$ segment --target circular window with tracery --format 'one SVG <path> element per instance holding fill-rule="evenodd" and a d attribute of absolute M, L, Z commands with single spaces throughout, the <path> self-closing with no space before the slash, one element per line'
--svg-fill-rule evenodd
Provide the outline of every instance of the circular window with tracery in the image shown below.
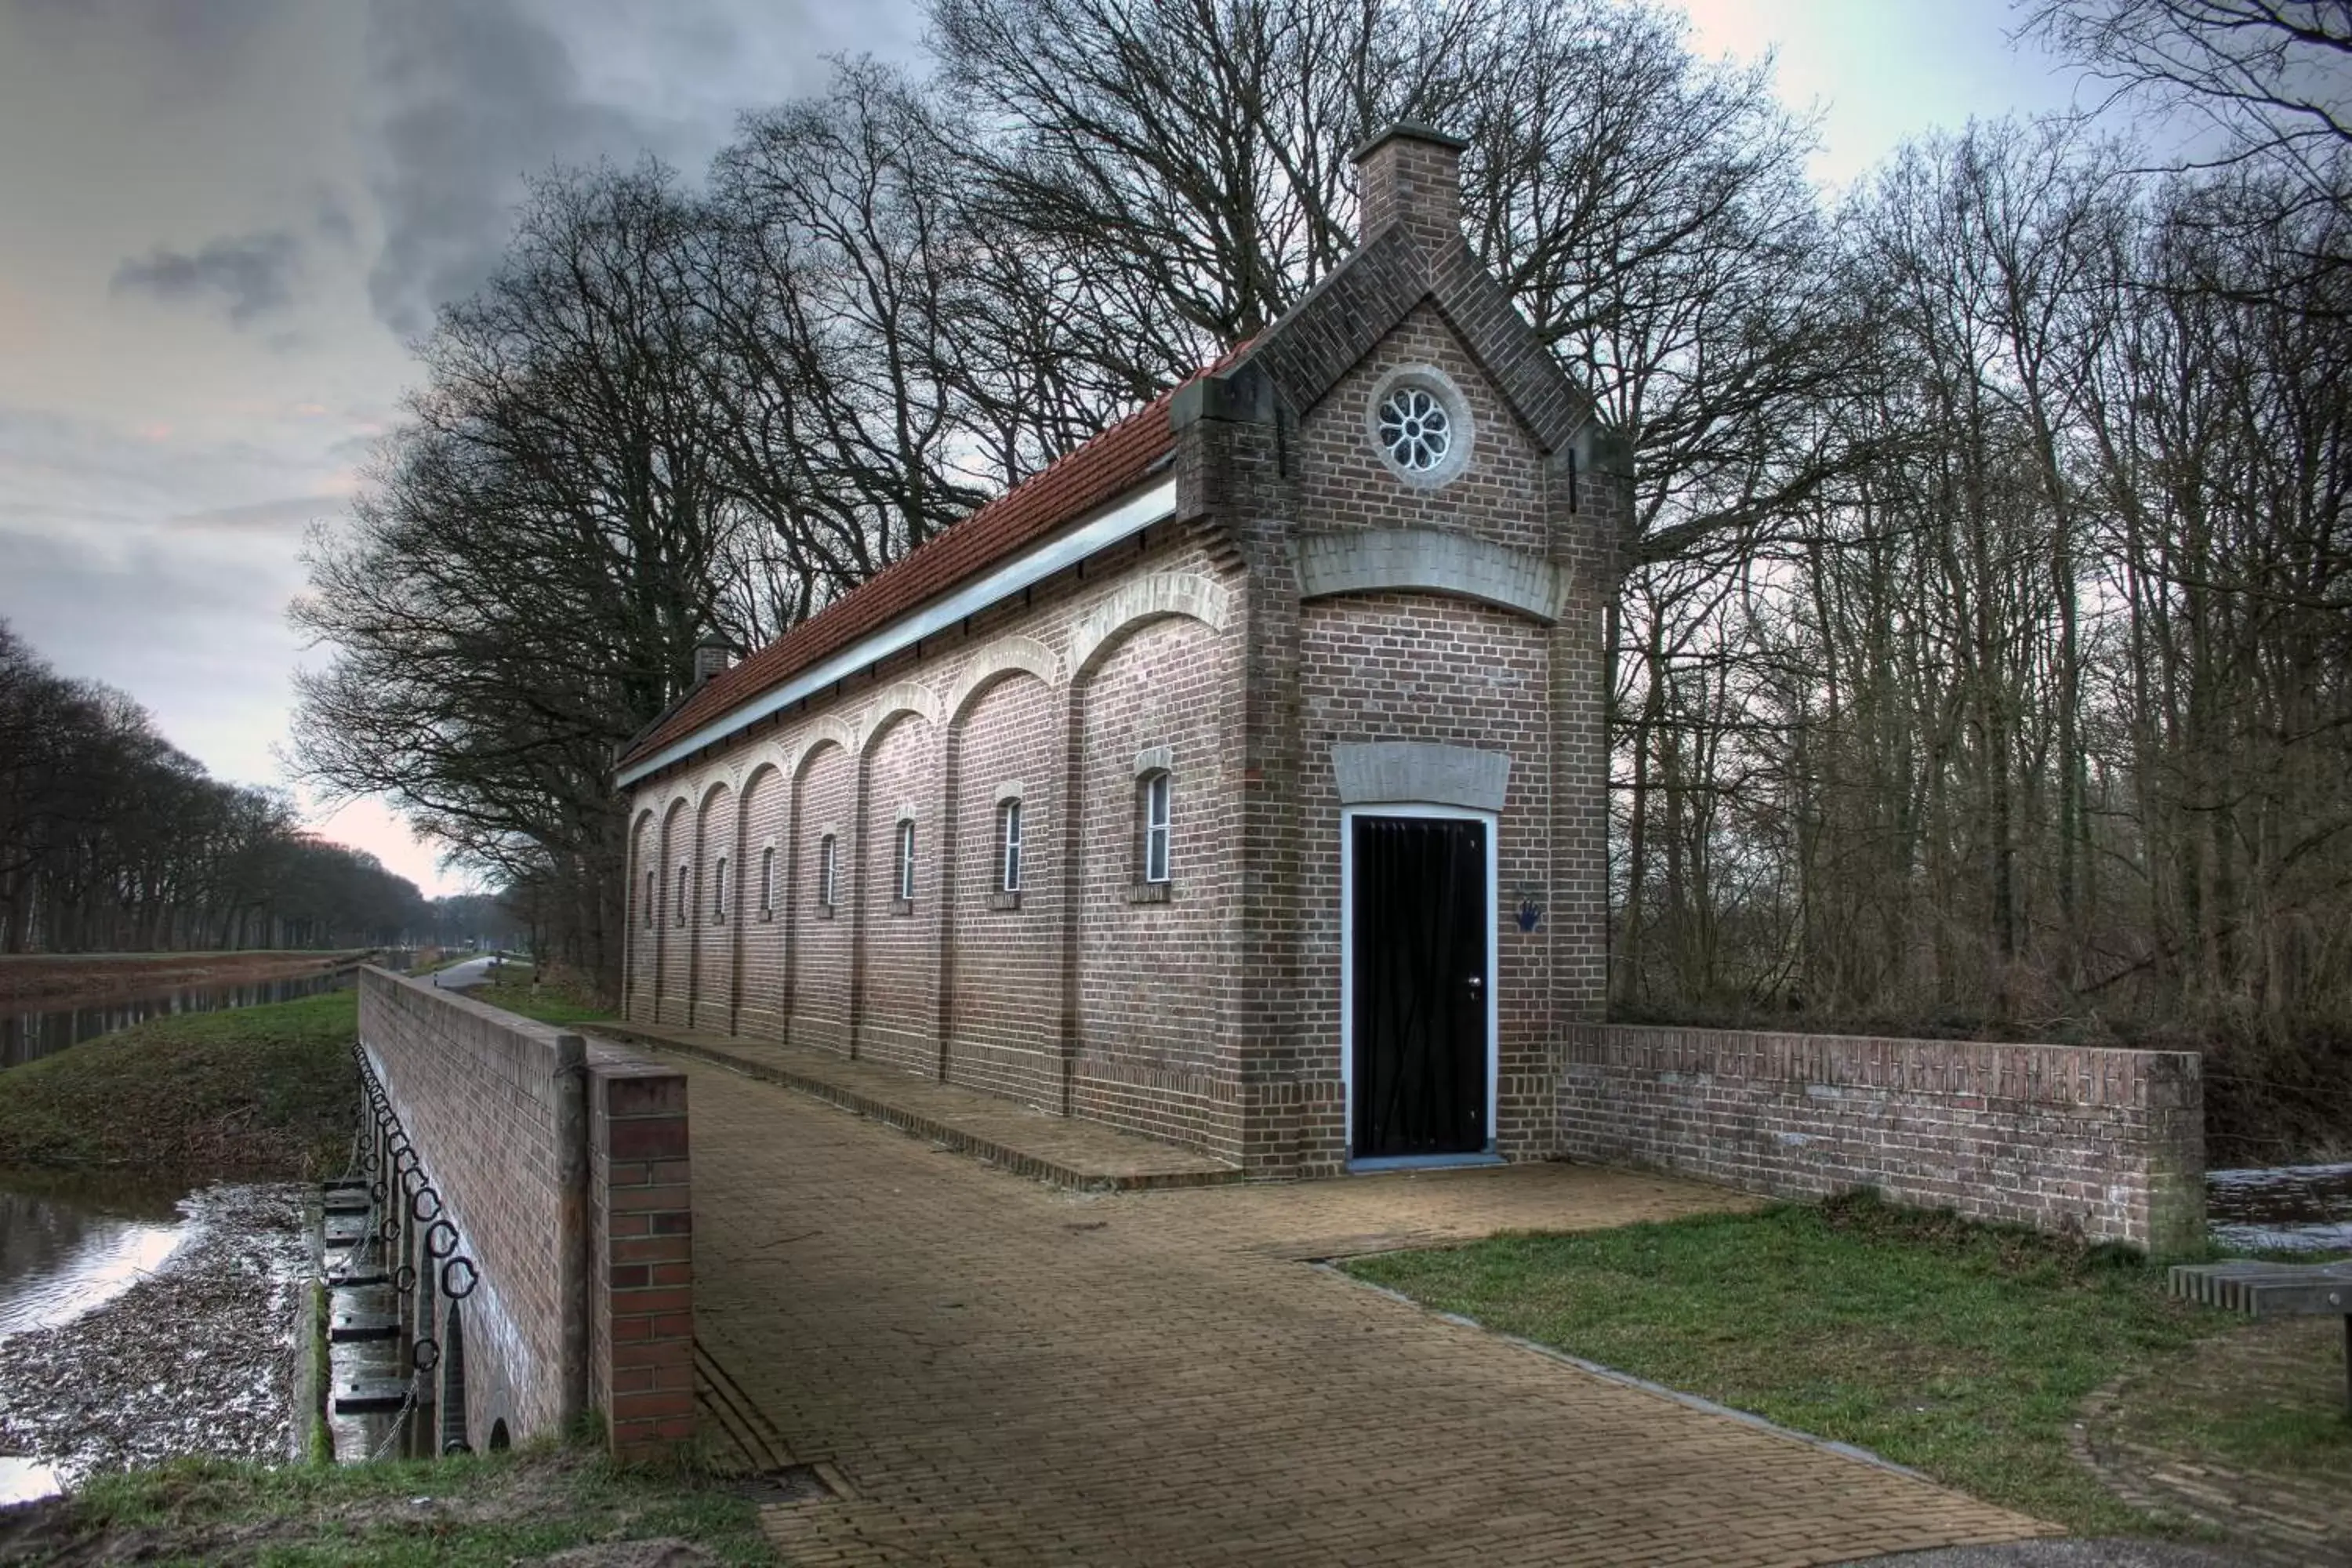
<path fill-rule="evenodd" d="M 1426 388 L 1408 384 L 1393 390 L 1381 406 L 1378 417 L 1381 439 L 1391 459 L 1402 468 L 1413 472 L 1427 472 L 1437 468 L 1451 447 L 1450 420 L 1445 409 Z"/>
<path fill-rule="evenodd" d="M 1467 458 L 1472 431 L 1469 415 L 1458 390 L 1444 374 L 1430 366 L 1411 366 L 1391 371 L 1377 383 L 1368 409 L 1370 434 L 1389 468 L 1406 483 L 1423 488 L 1444 483 L 1460 471 Z"/>

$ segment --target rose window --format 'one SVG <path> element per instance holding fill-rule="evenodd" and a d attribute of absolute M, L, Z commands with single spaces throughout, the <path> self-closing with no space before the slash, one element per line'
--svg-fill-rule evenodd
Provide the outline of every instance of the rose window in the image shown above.
<path fill-rule="evenodd" d="M 1415 384 L 1397 387 L 1381 404 L 1377 418 L 1378 436 L 1391 460 L 1408 473 L 1427 473 L 1438 468 L 1449 452 L 1453 440 L 1452 422 L 1446 409 L 1430 391 Z"/>

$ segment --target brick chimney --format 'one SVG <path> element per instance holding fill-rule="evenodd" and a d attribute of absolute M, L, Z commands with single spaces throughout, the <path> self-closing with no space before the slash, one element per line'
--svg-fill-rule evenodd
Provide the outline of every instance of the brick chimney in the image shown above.
<path fill-rule="evenodd" d="M 1467 142 L 1414 122 L 1398 121 L 1373 135 L 1353 153 L 1359 175 L 1360 222 L 1360 243 L 1370 239 L 1392 223 L 1402 223 L 1424 245 L 1446 245 L 1460 237 L 1461 206 L 1458 163 Z"/>
<path fill-rule="evenodd" d="M 731 662 L 731 650 L 726 643 L 715 636 L 707 637 L 697 644 L 694 652 L 694 686 L 698 687 L 727 669 Z"/>

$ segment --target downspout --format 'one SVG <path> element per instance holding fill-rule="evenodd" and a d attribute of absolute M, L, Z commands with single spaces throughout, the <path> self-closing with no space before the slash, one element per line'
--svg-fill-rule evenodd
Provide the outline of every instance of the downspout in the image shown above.
<path fill-rule="evenodd" d="M 554 1043 L 554 1134 L 559 1202 L 555 1242 L 555 1279 L 561 1325 L 561 1376 L 558 1412 L 560 1425 L 567 1438 L 574 1434 L 588 1407 L 591 1344 L 590 1301 L 589 1125 L 584 1039 L 578 1034 L 558 1034 Z"/>

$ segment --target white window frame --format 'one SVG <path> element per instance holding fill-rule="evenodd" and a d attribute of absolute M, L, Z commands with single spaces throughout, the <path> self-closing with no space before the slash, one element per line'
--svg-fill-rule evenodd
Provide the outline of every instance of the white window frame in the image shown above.
<path fill-rule="evenodd" d="M 915 897 L 916 823 L 912 817 L 904 817 L 898 822 L 895 835 L 896 851 L 896 896 L 898 901 L 911 904 Z"/>
<path fill-rule="evenodd" d="M 1021 797 L 1012 795 L 998 804 L 998 892 L 1017 893 L 1022 888 L 1024 834 L 1023 809 Z"/>
<path fill-rule="evenodd" d="M 1170 884 L 1172 879 L 1172 771 L 1159 768 L 1146 774 L 1140 782 L 1141 797 L 1140 883 L 1147 886 Z"/>
<path fill-rule="evenodd" d="M 826 833 L 820 837 L 818 875 L 820 905 L 829 910 L 838 908 L 838 839 L 835 834 Z"/>
<path fill-rule="evenodd" d="M 1367 802 L 1342 807 L 1339 826 L 1341 994 L 1340 999 L 1341 1080 L 1346 1159 L 1350 1169 L 1381 1170 L 1402 1165 L 1475 1162 L 1491 1159 L 1497 1148 L 1500 973 L 1503 960 L 1499 874 L 1499 815 L 1450 805 Z M 1358 1162 L 1353 1152 L 1353 1039 L 1354 941 L 1353 920 L 1353 824 L 1358 816 L 1473 820 L 1486 826 L 1486 870 L 1487 892 L 1486 1003 L 1487 1150 L 1485 1154 L 1432 1156 L 1425 1160 Z"/>

